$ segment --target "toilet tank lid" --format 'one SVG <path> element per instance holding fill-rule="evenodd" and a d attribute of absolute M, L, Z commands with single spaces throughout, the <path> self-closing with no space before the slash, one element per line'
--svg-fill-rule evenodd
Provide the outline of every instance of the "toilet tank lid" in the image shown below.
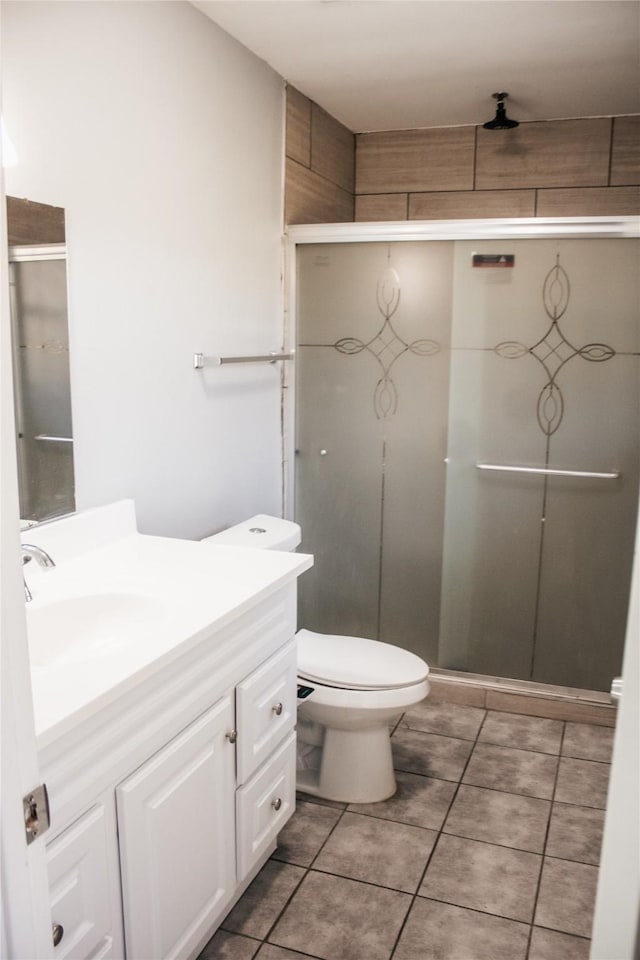
<path fill-rule="evenodd" d="M 259 514 L 203 540 L 218 545 L 236 546 L 288 551 L 293 550 L 301 543 L 301 528 L 297 523 L 272 516 Z"/>
<path fill-rule="evenodd" d="M 427 663 L 415 654 L 402 648 L 387 643 L 359 637 L 319 634 L 302 628 L 297 634 L 298 650 L 298 673 L 305 678 L 331 686 L 357 690 L 385 689 L 410 686 L 421 682 L 428 677 L 429 669 Z"/>

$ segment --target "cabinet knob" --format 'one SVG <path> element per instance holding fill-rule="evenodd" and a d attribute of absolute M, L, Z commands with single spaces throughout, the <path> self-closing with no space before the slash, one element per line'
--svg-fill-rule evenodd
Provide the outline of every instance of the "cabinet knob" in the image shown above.
<path fill-rule="evenodd" d="M 274 705 L 272 709 L 276 716 L 280 716 L 283 712 L 283 703 L 279 702 Z"/>
<path fill-rule="evenodd" d="M 226 733 L 226 738 L 231 744 L 235 744 L 237 740 L 237 733 L 236 729 Z"/>
<path fill-rule="evenodd" d="M 54 947 L 57 947 L 61 942 L 63 938 L 64 934 L 64 929 L 62 925 L 58 923 L 52 923 L 52 939 Z"/>
<path fill-rule="evenodd" d="M 273 810 L 278 811 L 281 809 L 282 803 L 282 799 L 278 797 L 279 798 L 274 798 L 271 803 L 271 806 L 275 809 Z"/>

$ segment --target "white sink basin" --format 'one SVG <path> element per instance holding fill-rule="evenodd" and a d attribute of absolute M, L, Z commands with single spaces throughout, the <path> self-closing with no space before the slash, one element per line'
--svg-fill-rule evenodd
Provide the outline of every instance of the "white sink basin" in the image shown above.
<path fill-rule="evenodd" d="M 102 594 L 75 596 L 40 605 L 27 604 L 27 627 L 31 662 L 35 666 L 54 664 L 71 665 L 104 660 L 111 657 L 162 627 L 168 612 L 166 605 L 157 598 L 137 594 L 107 593 Z"/>

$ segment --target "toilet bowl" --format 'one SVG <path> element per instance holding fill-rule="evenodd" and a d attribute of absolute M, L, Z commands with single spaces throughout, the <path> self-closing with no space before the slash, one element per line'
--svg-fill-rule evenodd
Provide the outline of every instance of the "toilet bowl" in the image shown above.
<path fill-rule="evenodd" d="M 428 665 L 415 654 L 396 646 L 367 638 L 322 634 L 301 628 L 298 632 L 298 757 L 297 788 L 309 794 L 342 802 L 369 803 L 387 799 L 395 793 L 396 787 L 392 758 L 389 723 L 425 698 L 429 692 Z M 259 515 L 206 539 L 212 543 L 289 550 L 295 549 L 301 538 L 300 527 L 291 521 Z"/>

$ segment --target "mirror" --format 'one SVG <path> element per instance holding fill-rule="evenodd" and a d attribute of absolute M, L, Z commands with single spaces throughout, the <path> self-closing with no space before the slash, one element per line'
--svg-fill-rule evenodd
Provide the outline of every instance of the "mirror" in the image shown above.
<path fill-rule="evenodd" d="M 23 520 L 40 521 L 72 512 L 75 508 L 73 449 L 70 388 L 65 229 L 65 213 L 63 209 L 8 196 L 7 211 L 12 342 L 20 505 L 20 515 Z"/>

